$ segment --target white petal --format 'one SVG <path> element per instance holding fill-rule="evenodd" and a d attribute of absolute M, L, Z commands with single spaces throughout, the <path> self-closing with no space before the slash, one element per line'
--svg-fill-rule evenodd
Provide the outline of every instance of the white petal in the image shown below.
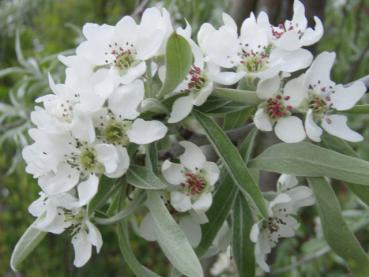
<path fill-rule="evenodd" d="M 302 2 L 298 1 L 300 0 L 295 0 L 293 6 L 293 15 L 292 22 L 293 24 L 297 24 L 299 29 L 303 31 L 304 31 L 307 26 L 308 21 L 307 20 L 305 16 L 305 8 Z"/>
<path fill-rule="evenodd" d="M 117 146 L 116 149 L 117 147 L 118 156 L 117 167 L 114 172 L 109 173 L 105 173 L 106 176 L 110 178 L 118 178 L 125 174 L 130 164 L 130 159 L 128 154 L 127 149 L 121 146 Z"/>
<path fill-rule="evenodd" d="M 203 193 L 192 205 L 192 207 L 195 211 L 200 212 L 205 212 L 209 209 L 212 204 L 213 199 L 212 197 L 212 193 L 210 192 L 208 193 Z"/>
<path fill-rule="evenodd" d="M 50 173 L 46 175 L 39 178 L 38 183 L 45 193 L 52 195 L 68 191 L 74 187 L 78 183 L 79 177 L 79 173 L 76 169 L 72 169 L 69 165 L 65 164 L 61 164 L 58 168 L 56 173 Z"/>
<path fill-rule="evenodd" d="M 291 197 L 294 210 L 293 212 L 297 212 L 298 209 L 302 207 L 313 205 L 315 201 L 313 194 L 310 188 L 309 188 L 305 186 L 298 186 L 293 188 L 286 192 L 290 197 Z"/>
<path fill-rule="evenodd" d="M 31 203 L 29 207 L 28 208 L 29 213 L 33 215 L 34 217 L 38 217 L 42 215 L 42 214 L 45 210 L 45 205 L 44 205 L 47 195 L 42 192 L 40 192 L 40 197 Z"/>
<path fill-rule="evenodd" d="M 94 128 L 91 116 L 87 114 L 77 110 L 75 110 L 75 111 L 72 123 L 72 134 L 75 138 L 92 143 L 95 139 L 95 128 Z"/>
<path fill-rule="evenodd" d="M 184 173 L 185 170 L 183 165 L 181 164 L 173 163 L 168 160 L 166 160 L 162 165 L 162 173 L 167 182 L 173 185 L 179 185 L 185 182 L 186 180 Z"/>
<path fill-rule="evenodd" d="M 190 171 L 195 171 L 202 168 L 206 160 L 205 156 L 199 147 L 193 143 L 188 141 L 182 141 L 181 140 L 180 145 L 185 148 L 185 150 L 183 154 L 179 156 L 180 161 L 186 168 L 192 170 Z"/>
<path fill-rule="evenodd" d="M 95 144 L 94 148 L 96 152 L 96 159 L 101 163 L 102 163 L 105 169 L 105 173 L 108 174 L 113 172 L 117 169 L 118 165 L 118 161 L 119 157 L 118 152 L 116 147 L 112 145 L 103 143 L 101 143 L 96 145 Z"/>
<path fill-rule="evenodd" d="M 86 264 L 89 259 L 90 259 L 92 252 L 92 246 L 88 239 L 87 233 L 83 230 L 80 230 L 78 233 L 73 236 L 72 241 L 73 246 L 75 255 L 74 264 L 77 267 L 81 267 Z"/>
<path fill-rule="evenodd" d="M 277 94 L 280 88 L 280 85 L 281 81 L 279 76 L 278 75 L 274 77 L 269 79 L 265 79 L 258 82 L 256 92 L 257 96 L 261 99 L 267 99 L 271 98 L 276 94 Z"/>
<path fill-rule="evenodd" d="M 77 188 L 78 192 L 79 200 L 79 206 L 83 206 L 90 202 L 90 201 L 96 194 L 98 189 L 99 179 L 96 175 L 90 175 L 88 179 L 87 180 L 80 183 Z"/>
<path fill-rule="evenodd" d="M 333 83 L 330 79 L 330 73 L 335 60 L 336 54 L 333 52 L 323 52 L 317 56 L 306 73 L 306 86 L 310 85 L 315 85 L 319 83 L 325 86 L 329 86 Z"/>
<path fill-rule="evenodd" d="M 278 138 L 287 143 L 294 143 L 299 142 L 305 139 L 306 135 L 304 128 L 303 123 L 301 119 L 295 116 L 287 116 L 289 117 L 279 118 L 275 126 L 275 133 Z"/>
<path fill-rule="evenodd" d="M 276 46 L 277 47 L 285 50 L 292 51 L 299 49 L 301 47 L 300 36 L 297 30 L 291 30 L 282 34 L 281 37 L 275 40 L 274 43 Z"/>
<path fill-rule="evenodd" d="M 293 107 L 299 107 L 301 104 L 305 99 L 307 95 L 306 91 L 304 87 L 305 75 L 303 74 L 296 78 L 291 80 L 287 82 L 284 88 L 283 92 L 283 96 L 287 96 L 289 97 L 288 104 L 292 106 Z"/>
<path fill-rule="evenodd" d="M 274 49 L 273 54 L 277 55 L 284 61 L 280 66 L 280 70 L 284 71 L 285 72 L 294 72 L 301 69 L 308 67 L 311 63 L 313 59 L 313 56 L 309 50 L 305 49 L 298 49 L 294 51 L 287 51 L 279 49 Z"/>
<path fill-rule="evenodd" d="M 194 248 L 198 246 L 201 240 L 201 226 L 195 221 L 194 221 L 192 217 L 188 215 L 189 216 L 180 217 L 179 221 L 179 225 L 182 230 L 186 236 L 192 247 L 194 247 Z"/>
<path fill-rule="evenodd" d="M 269 210 L 270 213 L 273 214 L 273 207 L 275 207 L 277 205 L 287 203 L 291 201 L 292 200 L 291 198 L 288 194 L 284 193 L 280 193 L 271 201 L 270 201 L 268 206 Z"/>
<path fill-rule="evenodd" d="M 115 115 L 120 117 L 123 119 L 135 119 L 139 115 L 138 108 L 140 104 L 144 98 L 144 85 L 142 80 L 137 80 L 132 83 L 128 85 L 122 86 L 116 89 L 113 93 L 109 98 L 108 103 L 109 107 Z"/>
<path fill-rule="evenodd" d="M 148 144 L 155 141 L 162 139 L 166 135 L 167 131 L 167 127 L 161 122 L 156 120 L 146 121 L 138 117 L 133 123 L 130 129 L 127 133 L 129 140 L 134 143 L 141 145 Z"/>
<path fill-rule="evenodd" d="M 360 134 L 350 129 L 347 125 L 347 117 L 343 115 L 328 115 L 330 116 L 325 116 L 322 121 L 322 126 L 324 130 L 325 130 L 332 135 L 336 136 L 348 141 L 353 142 L 358 142 L 363 140 L 363 136 Z"/>
<path fill-rule="evenodd" d="M 311 109 L 309 109 L 306 115 L 305 122 L 305 128 L 307 136 L 313 141 L 318 142 L 322 141 L 321 140 L 321 136 L 323 132 L 323 131 L 315 122 L 313 117 L 313 113 Z"/>
<path fill-rule="evenodd" d="M 228 14 L 223 12 L 222 14 L 222 18 L 225 26 L 231 30 L 235 32 L 237 32 L 237 25 L 233 18 Z"/>
<path fill-rule="evenodd" d="M 140 224 L 138 231 L 138 234 L 142 237 L 148 241 L 156 241 L 156 238 L 153 227 L 154 222 L 149 212 L 143 219 Z"/>
<path fill-rule="evenodd" d="M 146 63 L 144 62 L 140 62 L 140 63 L 128 69 L 128 71 L 118 77 L 118 82 L 122 84 L 129 84 L 133 82 L 135 80 L 143 75 L 146 71 Z"/>
<path fill-rule="evenodd" d="M 85 223 L 88 229 L 88 236 L 90 243 L 96 247 L 96 252 L 99 253 L 101 249 L 103 242 L 101 234 L 97 227 L 88 220 Z"/>
<path fill-rule="evenodd" d="M 202 171 L 204 171 L 206 175 L 206 179 L 208 182 L 210 186 L 212 186 L 216 183 L 219 178 L 220 172 L 219 168 L 216 163 L 205 161 L 202 167 Z"/>
<path fill-rule="evenodd" d="M 260 220 L 260 221 L 254 224 L 253 224 L 252 228 L 250 232 L 250 240 L 255 243 L 258 241 L 259 236 L 260 232 L 260 228 L 262 225 L 263 220 Z"/>
<path fill-rule="evenodd" d="M 255 114 L 253 120 L 255 125 L 259 130 L 264 131 L 271 131 L 273 130 L 273 126 L 270 118 L 268 114 L 264 112 L 264 109 L 258 109 Z"/>
<path fill-rule="evenodd" d="M 172 191 L 170 195 L 170 198 L 171 204 L 175 210 L 176 210 L 179 212 L 185 212 L 191 209 L 192 208 L 191 197 L 187 195 L 184 193 L 177 191 Z"/>
<path fill-rule="evenodd" d="M 213 83 L 211 82 L 210 81 L 207 85 L 198 92 L 194 94 L 196 95 L 193 101 L 193 104 L 197 106 L 199 106 L 203 105 L 211 93 L 212 93 L 213 89 Z"/>
<path fill-rule="evenodd" d="M 353 107 L 364 95 L 366 91 L 366 87 L 363 82 L 359 81 L 358 81 L 347 87 L 345 87 L 341 85 L 337 85 L 335 88 L 335 92 L 330 95 L 331 100 L 334 108 L 341 111 L 343 110 L 347 110 Z"/>
<path fill-rule="evenodd" d="M 297 178 L 295 176 L 286 174 L 281 174 L 277 182 L 278 192 L 284 192 L 296 186 L 297 186 L 298 182 Z"/>
<path fill-rule="evenodd" d="M 315 25 L 315 29 L 309 28 L 304 31 L 304 33 L 301 38 L 301 42 L 303 46 L 308 46 L 313 44 L 320 40 L 323 35 L 324 30 L 323 25 L 321 21 L 318 17 L 314 16 Z"/>
<path fill-rule="evenodd" d="M 185 118 L 191 113 L 193 105 L 194 99 L 192 95 L 187 95 L 189 96 L 180 97 L 176 99 L 172 106 L 172 110 L 169 119 L 168 118 L 168 123 L 176 123 L 184 119 Z"/>

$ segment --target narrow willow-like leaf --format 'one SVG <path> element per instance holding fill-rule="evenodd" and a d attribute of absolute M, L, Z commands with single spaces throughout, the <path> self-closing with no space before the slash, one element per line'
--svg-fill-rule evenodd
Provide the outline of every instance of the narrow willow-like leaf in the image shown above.
<path fill-rule="evenodd" d="M 158 190 L 166 188 L 166 186 L 153 172 L 151 168 L 138 166 L 136 165 L 132 165 L 128 171 L 126 175 L 127 181 L 130 184 L 138 188 L 152 190 Z"/>
<path fill-rule="evenodd" d="M 358 156 L 354 150 L 352 149 L 348 143 L 337 137 L 325 134 L 323 137 L 323 142 L 326 147 L 341 153 L 347 155 L 354 157 L 358 157 Z M 362 185 L 345 182 L 345 184 L 349 189 L 352 192 L 368 206 L 369 206 L 369 186 Z"/>
<path fill-rule="evenodd" d="M 20 267 L 21 264 L 36 247 L 39 243 L 43 240 L 47 233 L 39 230 L 33 227 L 33 224 L 28 227 L 28 228 L 24 233 L 17 243 L 15 247 L 11 256 L 10 263 L 11 267 L 13 271 L 18 271 Z"/>
<path fill-rule="evenodd" d="M 17 73 L 21 73 L 25 72 L 25 70 L 21 68 L 17 67 L 11 67 L 7 68 L 0 70 L 0 78 L 1 78 L 10 74 Z"/>
<path fill-rule="evenodd" d="M 242 110 L 231 113 L 226 114 L 224 118 L 224 122 L 223 127 L 224 130 L 229 130 L 238 128 L 244 125 L 247 120 L 254 114 L 255 108 L 253 107 L 247 107 Z"/>
<path fill-rule="evenodd" d="M 162 87 L 159 92 L 159 96 L 162 97 L 168 93 L 172 92 L 178 85 L 180 83 L 184 80 L 187 75 L 192 64 L 192 51 L 190 46 L 186 39 L 177 33 L 173 33 L 169 38 L 166 47 L 165 64 L 166 70 L 166 74 L 164 82 Z"/>
<path fill-rule="evenodd" d="M 94 220 L 97 224 L 106 225 L 112 224 L 120 221 L 128 217 L 134 213 L 135 211 L 141 207 L 143 203 L 145 198 L 145 194 L 141 191 L 141 193 L 130 202 L 128 206 L 123 210 L 108 218 L 104 218 L 94 217 Z"/>
<path fill-rule="evenodd" d="M 240 190 L 249 194 L 264 217 L 267 217 L 267 212 L 264 199 L 263 198 L 261 192 L 251 176 L 245 164 L 243 159 L 237 149 L 232 143 L 221 128 L 209 117 L 202 113 L 195 110 L 193 113 L 198 121 L 205 130 L 208 138 L 217 153 L 223 162 L 228 172 Z"/>
<path fill-rule="evenodd" d="M 255 276 L 255 265 L 254 248 L 254 244 L 249 237 L 251 229 L 253 224 L 253 220 L 252 213 L 244 197 L 240 193 L 235 202 L 233 210 L 232 243 L 232 247 L 234 259 L 237 267 L 239 277 L 248 277 Z"/>
<path fill-rule="evenodd" d="M 146 166 L 149 166 L 155 174 L 158 174 L 159 170 L 158 159 L 158 153 L 157 144 L 154 142 L 146 146 L 146 155 L 145 160 Z"/>
<path fill-rule="evenodd" d="M 154 223 L 154 231 L 158 242 L 166 256 L 174 267 L 183 274 L 189 277 L 200 277 L 204 275 L 201 265 L 196 255 L 183 232 L 172 217 L 162 201 L 158 192 L 152 191 L 147 191 L 148 199 L 147 203 Z"/>
<path fill-rule="evenodd" d="M 348 182 L 369 186 L 369 162 L 338 153 L 334 151 L 314 145 L 315 144 L 302 142 L 291 144 L 284 143 L 276 144 L 270 147 L 257 157 L 251 161 L 250 166 L 259 169 L 274 172 L 290 174 L 298 176 L 315 177 L 326 176 Z"/>
<path fill-rule="evenodd" d="M 87 210 L 88 210 L 88 214 L 91 215 L 98 209 L 99 209 L 105 205 L 109 199 L 117 190 L 122 184 L 120 179 L 116 180 L 110 179 L 103 176 L 100 180 L 98 192 L 97 193 L 88 205 Z"/>
<path fill-rule="evenodd" d="M 201 225 L 202 233 L 202 239 L 199 246 L 197 247 L 196 252 L 200 257 L 204 255 L 211 245 L 215 238 L 217 234 L 223 225 L 229 214 L 234 202 L 237 195 L 239 191 L 237 186 L 234 183 L 231 177 L 228 174 L 223 181 L 219 184 L 219 188 L 215 193 L 213 198 L 213 202 L 210 208 L 207 212 L 207 215 L 209 222 Z"/>
<path fill-rule="evenodd" d="M 161 276 L 157 274 L 140 264 L 133 252 L 129 243 L 128 232 L 128 228 L 126 222 L 122 222 L 118 224 L 117 232 L 119 247 L 121 251 L 123 258 L 130 269 L 134 272 L 136 276 L 149 277 L 159 277 Z"/>
<path fill-rule="evenodd" d="M 223 98 L 218 97 L 210 96 L 206 102 L 200 107 L 198 107 L 198 110 L 204 113 L 218 115 L 222 115 L 239 111 L 241 111 L 245 109 L 245 104 L 241 103 L 237 103 L 233 101 L 228 100 L 228 101 Z"/>
<path fill-rule="evenodd" d="M 219 97 L 237 102 L 246 104 L 251 106 L 255 106 L 259 104 L 261 101 L 257 96 L 255 91 L 240 90 L 236 89 L 222 88 L 216 88 L 213 93 L 213 95 Z"/>
<path fill-rule="evenodd" d="M 351 110 L 343 111 L 343 113 L 356 114 L 368 114 L 369 112 L 369 104 L 365 104 L 363 105 L 357 105 L 350 109 Z"/>
<path fill-rule="evenodd" d="M 324 236 L 327 242 L 334 252 L 345 260 L 348 266 L 354 275 L 360 277 L 369 276 L 369 259 L 360 244 L 343 219 L 339 203 L 331 186 L 326 182 L 324 178 L 308 178 L 309 183 L 313 191 L 315 197 L 322 226 Z"/>

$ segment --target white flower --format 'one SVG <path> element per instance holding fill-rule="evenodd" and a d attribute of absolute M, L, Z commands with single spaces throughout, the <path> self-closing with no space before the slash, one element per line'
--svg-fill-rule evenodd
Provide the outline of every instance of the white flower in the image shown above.
<path fill-rule="evenodd" d="M 213 90 L 215 83 L 226 85 L 231 85 L 235 83 L 245 75 L 241 72 L 237 74 L 227 72 L 221 72 L 219 67 L 214 64 L 210 63 L 205 64 L 203 54 L 199 47 L 191 38 L 191 27 L 187 21 L 186 29 L 178 28 L 177 33 L 183 36 L 191 46 L 194 58 L 194 62 L 185 80 L 175 89 L 174 94 L 181 93 L 186 95 L 177 98 L 173 104 L 172 109 L 168 123 L 177 123 L 189 115 L 192 110 L 193 106 L 199 106 L 203 105 Z"/>
<path fill-rule="evenodd" d="M 294 236 L 299 224 L 294 216 L 300 207 L 308 206 L 314 204 L 314 198 L 310 188 L 303 186 L 296 186 L 298 183 L 296 177 L 282 174 L 278 181 L 278 194 L 268 203 L 268 211 L 269 217 L 254 224 L 250 233 L 250 240 L 255 243 L 255 253 L 256 261 L 263 270 L 269 272 L 269 267 L 265 261 L 266 255 L 270 253 L 272 248 L 276 246 L 280 238 L 286 238 Z"/>
<path fill-rule="evenodd" d="M 290 51 L 296 50 L 304 46 L 308 46 L 313 44 L 320 40 L 324 32 L 322 22 L 318 17 L 314 16 L 315 25 L 315 29 L 308 28 L 308 22 L 305 16 L 305 9 L 303 4 L 300 1 L 296 0 L 294 1 L 293 10 L 294 12 L 292 20 L 287 20 L 282 24 L 277 27 L 271 26 L 271 35 L 273 43 L 279 48 Z"/>
<path fill-rule="evenodd" d="M 144 11 L 140 24 L 136 23 L 133 18 L 129 16 L 125 16 L 114 26 L 104 24 L 100 25 L 89 23 L 85 24 L 83 28 L 83 33 L 86 38 L 76 49 L 76 56 L 66 58 L 62 58 L 67 65 L 77 67 L 76 71 L 85 76 L 91 73 L 103 70 L 105 75 L 102 79 L 99 93 L 108 95 L 114 88 L 120 84 L 128 84 L 140 77 L 146 72 L 146 61 L 153 57 L 162 53 L 166 40 L 172 31 L 172 27 L 169 14 L 165 9 L 149 8 Z"/>
<path fill-rule="evenodd" d="M 217 30 L 211 25 L 207 23 L 203 24 L 200 29 L 198 35 L 198 41 L 201 48 L 206 55 L 206 60 L 224 68 L 236 68 L 238 72 L 243 72 L 248 76 L 254 78 L 267 79 L 275 76 L 280 72 L 292 72 L 306 67 L 311 63 L 312 55 L 308 50 L 302 49 L 298 49 L 294 51 L 287 51 L 274 46 L 269 35 L 270 27 L 268 16 L 262 11 L 257 18 L 252 13 L 243 23 L 240 31 L 240 35 L 238 35 L 236 23 L 229 15 L 223 14 L 224 25 Z"/>
<path fill-rule="evenodd" d="M 214 276 L 219 276 L 224 272 L 230 269 L 232 265 L 231 260 L 231 248 L 229 245 L 226 250 L 226 251 L 219 253 L 216 261 L 213 265 L 210 270 L 211 275 Z"/>
<path fill-rule="evenodd" d="M 203 213 L 198 213 L 191 211 L 185 214 L 181 214 L 175 213 L 174 216 L 177 220 L 180 227 L 186 236 L 191 246 L 195 248 L 199 245 L 202 236 L 201 231 L 201 225 L 208 222 L 206 215 Z M 145 239 L 149 241 L 157 241 L 156 237 L 153 224 L 154 224 L 153 220 L 149 212 L 141 221 L 138 231 L 138 234 Z"/>
<path fill-rule="evenodd" d="M 137 117 L 141 114 L 138 110 L 144 98 L 144 84 L 142 80 L 136 80 L 128 85 L 124 85 L 116 88 L 108 100 L 108 106 L 109 110 L 104 109 L 95 114 L 95 125 L 97 129 L 98 138 L 107 143 L 123 146 L 123 147 L 127 146 L 130 142 L 141 145 L 147 144 L 161 139 L 167 134 L 167 127 L 159 121 L 155 120 L 146 120 Z"/>
<path fill-rule="evenodd" d="M 206 158 L 198 146 L 188 141 L 183 141 L 179 143 L 185 148 L 185 152 L 179 157 L 181 164 L 173 163 L 168 160 L 165 161 L 162 166 L 162 173 L 167 182 L 172 185 L 172 189 L 171 193 L 170 202 L 174 209 L 180 212 L 185 212 L 192 209 L 198 212 L 206 212 L 212 204 L 212 189 L 219 177 L 219 168 L 215 163 L 206 161 Z"/>
<path fill-rule="evenodd" d="M 293 83 L 287 83 L 282 92 L 280 87 L 281 83 L 279 76 L 276 76 L 272 78 L 260 81 L 257 86 L 257 96 L 261 99 L 265 99 L 265 101 L 259 105 L 259 107 L 254 116 L 254 122 L 257 128 L 263 131 L 273 131 L 273 125 L 275 125 L 274 130 L 278 138 L 287 143 L 295 143 L 303 140 L 306 136 L 302 120 L 296 116 L 293 115 L 293 109 L 299 107 L 304 99 L 301 95 L 295 92 L 293 88 Z"/>
<path fill-rule="evenodd" d="M 357 81 L 348 86 L 339 85 L 330 80 L 330 72 L 335 60 L 335 53 L 323 52 L 316 58 L 307 72 L 296 79 L 290 81 L 295 83 L 294 89 L 295 93 L 299 95 L 303 94 L 306 99 L 306 107 L 307 113 L 305 121 L 305 127 L 307 135 L 313 141 L 319 142 L 323 131 L 316 123 L 320 123 L 321 127 L 329 133 L 333 135 L 352 142 L 361 141 L 363 138 L 360 134 L 351 130 L 347 125 L 347 116 L 339 114 L 334 114 L 335 111 L 344 111 L 353 107 L 361 98 L 365 94 L 366 88 L 362 81 Z"/>

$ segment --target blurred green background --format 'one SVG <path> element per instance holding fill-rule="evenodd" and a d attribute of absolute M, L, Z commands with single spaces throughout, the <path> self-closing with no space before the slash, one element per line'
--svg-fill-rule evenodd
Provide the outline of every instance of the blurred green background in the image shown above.
<path fill-rule="evenodd" d="M 178 24 L 184 24 L 184 17 L 190 22 L 196 31 L 204 20 L 219 25 L 222 11 L 230 12 L 239 23 L 252 11 L 266 10 L 275 24 L 291 16 L 293 1 L 289 0 L 193 0 L 142 1 L 134 0 L 62 0 L 0 0 L 0 213 L 0 273 L 4 276 L 133 276 L 122 259 L 117 245 L 113 226 L 102 228 L 104 243 L 101 255 L 96 256 L 82 269 L 73 268 L 73 253 L 69 236 L 48 236 L 25 263 L 22 272 L 15 274 L 10 271 L 9 262 L 12 249 L 20 236 L 33 219 L 27 212 L 28 205 L 37 197 L 38 189 L 35 181 L 24 172 L 24 164 L 21 160 L 20 153 L 22 146 L 28 143 L 26 131 L 29 127 L 29 113 L 33 108 L 34 98 L 47 92 L 47 72 L 51 72 L 57 81 L 63 82 L 63 67 L 56 59 L 57 54 L 63 52 L 69 53 L 81 40 L 81 27 L 86 22 L 91 22 L 115 24 L 124 14 L 132 14 L 138 19 L 144 8 L 155 5 L 165 6 Z M 340 0 L 320 1 L 311 0 L 305 1 L 309 18 L 317 14 L 323 19 L 325 27 L 325 35 L 319 44 L 312 51 L 336 51 L 338 59 L 334 68 L 334 80 L 339 83 L 347 83 L 369 73 L 369 0 Z M 286 241 L 282 244 L 274 258 L 276 267 L 282 268 L 277 276 L 344 276 L 346 271 L 339 259 L 328 251 L 321 255 L 291 268 L 284 268 L 298 259 L 316 253 L 324 243 L 319 239 L 308 239 L 315 225 L 311 214 L 308 210 L 302 217 L 310 228 L 303 228 L 297 238 Z M 162 275 L 167 276 L 168 265 L 155 244 L 145 242 L 137 237 L 132 237 L 132 248 L 141 262 Z M 369 137 L 369 118 L 363 116 L 352 121 L 353 126 Z M 343 190 L 338 192 L 345 208 L 353 209 L 358 207 L 356 202 Z M 369 245 L 369 236 L 365 221 L 358 234 L 366 250 Z M 369 160 L 369 146 L 362 142 L 357 148 L 360 155 Z M 360 218 L 353 217 L 355 222 L 364 219 Z"/>

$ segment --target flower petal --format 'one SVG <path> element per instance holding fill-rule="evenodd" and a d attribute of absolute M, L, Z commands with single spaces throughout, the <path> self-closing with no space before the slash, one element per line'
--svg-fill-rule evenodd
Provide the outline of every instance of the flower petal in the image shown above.
<path fill-rule="evenodd" d="M 212 162 L 205 161 L 202 167 L 202 169 L 206 175 L 206 179 L 207 179 L 209 185 L 212 186 L 217 182 L 219 178 L 220 172 L 219 168 L 216 163 Z"/>
<path fill-rule="evenodd" d="M 321 138 L 320 138 L 323 132 L 323 131 L 315 122 L 313 117 L 313 113 L 311 109 L 309 109 L 306 115 L 305 122 L 305 128 L 307 136 L 313 141 L 318 142 L 322 141 L 321 140 Z"/>
<path fill-rule="evenodd" d="M 269 116 L 264 110 L 259 108 L 256 112 L 253 119 L 255 125 L 259 130 L 264 131 L 271 131 L 273 130 L 273 126 L 271 120 Z"/>
<path fill-rule="evenodd" d="M 127 149 L 121 146 L 117 146 L 116 149 L 117 147 L 118 156 L 117 167 L 114 172 L 109 173 L 105 173 L 106 176 L 110 178 L 118 178 L 125 174 L 130 164 L 130 159 L 128 154 Z"/>
<path fill-rule="evenodd" d="M 99 253 L 101 249 L 103 242 L 101 234 L 97 227 L 88 220 L 87 219 L 85 223 L 88 229 L 88 236 L 90 243 L 96 247 L 96 252 Z"/>
<path fill-rule="evenodd" d="M 180 97 L 176 99 L 172 106 L 172 110 L 170 116 L 168 120 L 168 123 L 176 123 L 182 120 L 188 116 L 191 113 L 193 106 L 194 99 L 192 95 L 187 95 L 189 96 Z"/>
<path fill-rule="evenodd" d="M 350 129 L 347 125 L 347 117 L 344 115 L 328 115 L 323 118 L 322 122 L 322 126 L 324 130 L 325 130 L 332 135 L 336 136 L 348 141 L 353 142 L 358 142 L 363 140 L 363 136 L 360 134 Z"/>
<path fill-rule="evenodd" d="M 298 181 L 296 177 L 296 176 L 285 174 L 281 174 L 281 175 L 278 180 L 277 183 L 278 192 L 284 192 L 298 185 Z"/>
<path fill-rule="evenodd" d="M 185 170 L 183 165 L 181 164 L 173 163 L 166 159 L 162 165 L 162 166 L 161 170 L 163 175 L 167 182 L 173 185 L 179 185 L 185 182 L 186 180 L 184 173 Z"/>
<path fill-rule="evenodd" d="M 288 104 L 295 108 L 299 107 L 306 97 L 307 96 L 306 91 L 304 88 L 305 75 L 303 74 L 298 77 L 287 82 L 284 88 L 283 92 L 283 96 L 285 96 L 289 97 Z"/>
<path fill-rule="evenodd" d="M 201 240 L 201 228 L 200 224 L 193 220 L 192 216 L 188 215 L 179 218 L 179 225 L 182 230 L 186 236 L 192 247 L 194 247 L 194 248 L 198 246 Z"/>
<path fill-rule="evenodd" d="M 179 156 L 180 161 L 186 168 L 192 170 L 190 171 L 195 171 L 201 169 L 206 161 L 206 157 L 205 156 L 199 147 L 193 143 L 188 141 L 182 141 L 181 140 L 180 145 L 185 148 L 185 150 L 183 154 Z"/>
<path fill-rule="evenodd" d="M 330 95 L 331 100 L 334 108 L 341 111 L 350 109 L 351 108 L 363 97 L 366 91 L 366 87 L 363 82 L 359 81 L 356 82 L 354 82 L 351 86 L 345 87 L 341 85 L 337 85 L 335 88 L 335 92 Z"/>
<path fill-rule="evenodd" d="M 96 175 L 92 175 L 91 174 L 87 180 L 80 183 L 77 188 L 79 199 L 78 206 L 83 206 L 90 202 L 90 201 L 96 194 L 98 190 L 99 179 Z"/>
<path fill-rule="evenodd" d="M 197 212 L 205 212 L 209 209 L 212 204 L 213 199 L 212 197 L 212 193 L 210 192 L 206 193 L 204 193 L 192 204 L 192 208 Z"/>
<path fill-rule="evenodd" d="M 131 127 L 128 131 L 127 134 L 130 141 L 137 144 L 142 145 L 148 144 L 161 139 L 166 135 L 167 131 L 167 127 L 161 122 L 156 120 L 146 121 L 138 117 L 133 123 Z"/>
<path fill-rule="evenodd" d="M 177 191 L 172 191 L 170 195 L 170 198 L 171 204 L 175 210 L 176 210 L 179 212 L 184 212 L 188 211 L 192 208 L 191 197 L 187 195 L 184 193 Z"/>
<path fill-rule="evenodd" d="M 109 144 L 101 143 L 96 145 L 95 144 L 94 148 L 96 152 L 96 159 L 101 163 L 102 163 L 105 169 L 105 173 L 108 174 L 113 172 L 117 169 L 118 165 L 118 158 L 119 160 L 118 152 L 115 146 Z"/>
<path fill-rule="evenodd" d="M 266 99 L 271 98 L 276 94 L 277 94 L 280 88 L 281 81 L 279 76 L 277 75 L 272 78 L 268 79 L 265 79 L 258 82 L 256 92 L 257 96 L 261 99 Z"/>
<path fill-rule="evenodd" d="M 88 235 L 87 234 L 84 230 L 81 230 L 75 234 L 72 239 L 72 242 L 74 250 L 75 256 L 74 261 L 74 265 L 77 267 L 81 267 L 87 263 L 91 256 L 92 252 L 92 246 L 88 239 Z"/>
<path fill-rule="evenodd" d="M 275 126 L 275 133 L 278 138 L 287 143 L 294 143 L 299 142 L 305 139 L 306 135 L 304 128 L 303 123 L 300 118 L 299 118 L 295 116 L 287 116 L 289 117 L 279 118 Z"/>

